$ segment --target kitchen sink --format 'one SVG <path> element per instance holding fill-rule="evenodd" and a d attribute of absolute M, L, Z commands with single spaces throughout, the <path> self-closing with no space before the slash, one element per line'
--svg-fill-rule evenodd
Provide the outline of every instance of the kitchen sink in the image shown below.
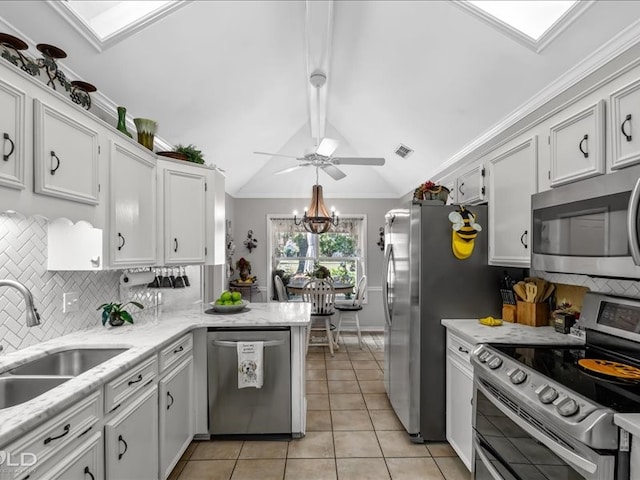
<path fill-rule="evenodd" d="M 7 376 L 5 377 L 0 377 L 0 409 L 8 408 L 28 401 L 40 395 L 69 380 L 69 377 L 27 377 Z"/>
<path fill-rule="evenodd" d="M 6 372 L 13 375 L 65 376 L 70 377 L 76 376 L 128 350 L 128 348 L 76 348 L 49 354 L 44 357 L 14 368 Z"/>

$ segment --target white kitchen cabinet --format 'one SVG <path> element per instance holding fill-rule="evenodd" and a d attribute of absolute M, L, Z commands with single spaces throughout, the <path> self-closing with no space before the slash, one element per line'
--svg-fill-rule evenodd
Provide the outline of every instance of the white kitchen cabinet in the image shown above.
<path fill-rule="evenodd" d="M 470 353 L 472 349 L 472 345 L 448 331 L 447 333 L 446 382 L 446 436 L 449 443 L 469 470 L 471 470 L 473 455 L 473 437 L 472 422 L 473 408 L 472 404 L 473 394 L 473 371 L 470 361 Z"/>
<path fill-rule="evenodd" d="M 446 182 L 442 185 L 449 190 L 449 194 L 446 203 L 446 205 L 452 205 L 457 203 L 457 198 L 456 181 L 454 180 L 452 181 Z"/>
<path fill-rule="evenodd" d="M 206 265 L 224 265 L 226 261 L 226 230 L 225 191 L 225 177 L 219 170 L 209 170 L 206 195 Z"/>
<path fill-rule="evenodd" d="M 611 168 L 616 169 L 635 164 L 640 162 L 640 78 L 632 83 L 614 92 L 610 96 L 611 120 L 611 133 L 612 149 Z"/>
<path fill-rule="evenodd" d="M 87 125 L 86 119 L 75 115 L 71 116 L 60 109 L 36 99 L 34 99 L 34 182 L 35 192 L 78 202 L 94 205 L 99 203 L 98 190 L 98 133 Z"/>
<path fill-rule="evenodd" d="M 111 141 L 109 161 L 109 252 L 112 266 L 120 268 L 131 266 L 157 265 L 156 248 L 156 168 L 154 158 L 123 142 Z"/>
<path fill-rule="evenodd" d="M 530 250 L 529 245 L 531 226 L 531 196 L 537 190 L 537 137 L 533 136 L 489 160 L 489 264 L 505 266 L 530 267 Z"/>
<path fill-rule="evenodd" d="M 162 252 L 163 264 L 168 265 L 195 264 L 205 262 L 206 202 L 207 175 L 208 170 L 186 165 L 182 165 L 167 161 L 158 161 L 158 203 L 162 205 L 162 214 L 158 216 L 158 230 L 162 243 Z"/>
<path fill-rule="evenodd" d="M 605 173 L 605 105 L 604 100 L 600 101 L 582 110 L 568 118 L 550 127 L 550 185 L 554 187 Z"/>
<path fill-rule="evenodd" d="M 153 385 L 129 402 L 120 413 L 105 424 L 105 460 L 106 480 L 134 479 L 139 480 L 158 480 L 158 401 L 157 386 Z"/>
<path fill-rule="evenodd" d="M 40 478 L 43 480 L 98 480 L 103 478 L 103 456 L 104 448 L 102 434 L 101 432 L 95 432 L 87 441 L 71 451 L 71 453 L 64 457 L 55 459 L 50 469 L 46 465 L 42 470 L 47 472 Z"/>
<path fill-rule="evenodd" d="M 0 159 L 0 185 L 18 189 L 25 189 L 25 115 L 26 93 L 0 79 L 0 142 L 2 142 L 2 159 Z"/>
<path fill-rule="evenodd" d="M 161 479 L 167 478 L 185 450 L 193 439 L 194 432 L 193 371 L 193 359 L 190 353 L 187 359 L 168 373 L 159 383 L 159 430 L 160 474 Z"/>
<path fill-rule="evenodd" d="M 484 178 L 485 172 L 483 165 L 479 164 L 459 175 L 456 181 L 456 204 L 465 205 L 472 205 L 480 203 L 484 201 L 485 195 Z"/>

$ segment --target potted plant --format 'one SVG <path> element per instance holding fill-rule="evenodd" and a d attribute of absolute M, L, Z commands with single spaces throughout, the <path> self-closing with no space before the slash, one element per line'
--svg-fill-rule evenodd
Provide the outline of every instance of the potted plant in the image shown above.
<path fill-rule="evenodd" d="M 195 163 L 200 164 L 204 164 L 203 154 L 201 150 L 197 149 L 197 147 L 191 144 L 184 146 L 180 144 L 175 146 L 174 151 L 186 155 L 187 159 L 185 160 Z"/>
<path fill-rule="evenodd" d="M 123 308 L 130 304 L 131 304 L 143 310 L 144 306 L 136 301 L 131 301 L 124 304 L 118 303 L 105 303 L 98 307 L 97 310 L 102 309 L 102 321 L 103 327 L 108 321 L 111 326 L 119 326 L 123 325 L 125 321 L 133 324 L 133 316 Z"/>
<path fill-rule="evenodd" d="M 435 184 L 435 183 L 429 180 L 420 185 L 415 189 L 414 194 L 414 200 L 439 200 L 446 204 L 448 196 L 450 192 L 449 189 L 443 186 Z"/>

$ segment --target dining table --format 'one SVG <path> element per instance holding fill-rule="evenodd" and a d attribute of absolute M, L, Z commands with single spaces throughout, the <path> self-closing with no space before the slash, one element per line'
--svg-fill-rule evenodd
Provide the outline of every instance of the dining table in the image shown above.
<path fill-rule="evenodd" d="M 337 294 L 352 294 L 354 290 L 354 284 L 338 282 L 333 282 L 334 292 Z M 287 292 L 292 295 L 301 295 L 303 292 L 305 283 L 299 282 L 287 284 L 286 286 Z"/>

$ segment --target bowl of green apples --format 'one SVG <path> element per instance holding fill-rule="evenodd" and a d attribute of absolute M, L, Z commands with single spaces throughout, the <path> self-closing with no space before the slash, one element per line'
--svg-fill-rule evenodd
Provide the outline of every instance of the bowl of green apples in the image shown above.
<path fill-rule="evenodd" d="M 215 312 L 226 313 L 230 313 L 239 312 L 245 309 L 249 305 L 248 301 L 242 299 L 240 292 L 231 292 L 224 290 L 219 298 L 210 304 Z"/>

